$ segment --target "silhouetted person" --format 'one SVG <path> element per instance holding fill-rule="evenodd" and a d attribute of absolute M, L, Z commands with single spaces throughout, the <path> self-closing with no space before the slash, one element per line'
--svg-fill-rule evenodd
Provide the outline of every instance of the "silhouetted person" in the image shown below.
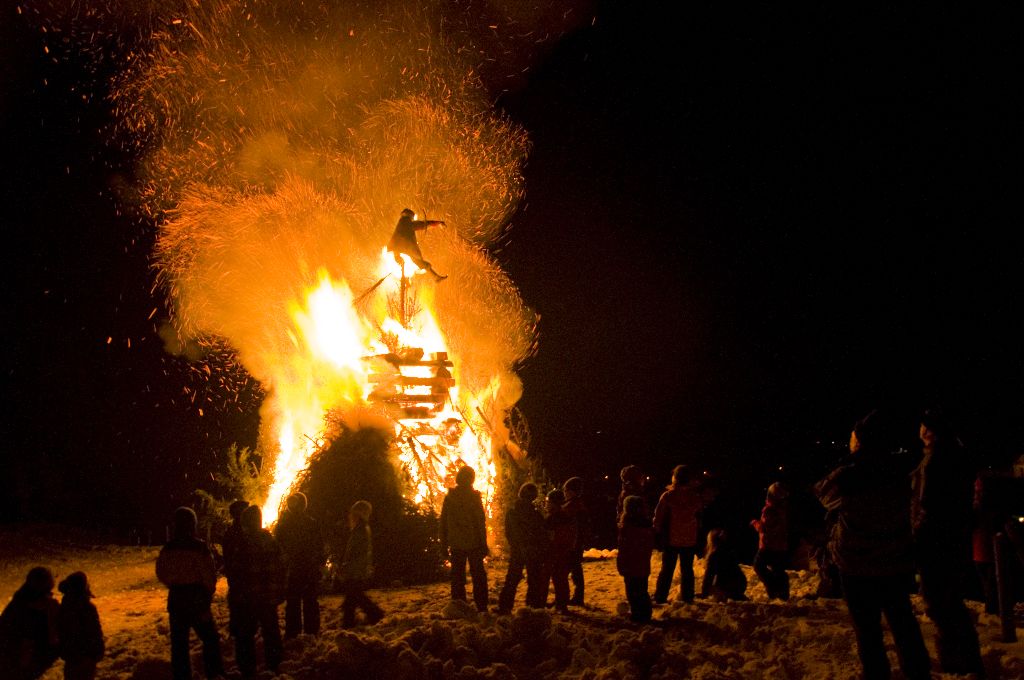
<path fill-rule="evenodd" d="M 424 259 L 420 250 L 417 240 L 416 232 L 424 230 L 431 226 L 445 225 L 444 221 L 432 220 L 417 220 L 413 210 L 406 208 L 402 212 L 387 247 L 399 265 L 403 265 L 401 254 L 407 255 L 418 268 L 429 271 L 439 281 L 448 277 L 438 274 L 433 268 L 430 262 Z"/>
<path fill-rule="evenodd" d="M 994 538 L 1000 529 L 1000 514 L 992 500 L 991 477 L 988 473 L 980 473 L 976 478 L 974 485 L 973 507 L 974 513 L 974 526 L 972 534 L 972 558 L 982 588 L 986 614 L 999 614 L 998 591 L 995 569 Z"/>
<path fill-rule="evenodd" d="M 641 469 L 637 466 L 632 464 L 626 466 L 621 469 L 620 474 L 621 490 L 617 499 L 616 510 L 616 523 L 621 518 L 624 508 L 624 500 L 629 496 L 634 495 L 643 498 L 647 502 L 644 488 L 645 476 Z M 650 515 L 650 507 L 648 505 L 646 509 L 649 517 Z"/>
<path fill-rule="evenodd" d="M 322 536 L 318 522 L 307 511 L 307 497 L 301 493 L 290 495 L 287 501 L 287 509 L 277 523 L 275 534 L 283 553 L 287 570 L 285 624 L 285 638 L 290 638 L 304 632 L 313 635 L 319 634 L 320 625 L 320 612 L 318 594 L 322 571 L 326 558 Z"/>
<path fill-rule="evenodd" d="M 920 581 L 920 592 L 925 604 L 926 612 L 936 626 L 936 646 L 942 672 L 955 674 L 984 673 L 977 634 L 971 617 L 964 603 L 964 585 L 971 563 L 972 502 L 975 475 L 969 463 L 968 455 L 942 415 L 935 411 L 927 411 L 922 417 L 919 432 L 925 454 L 914 474 L 913 519 L 914 537 Z"/>
<path fill-rule="evenodd" d="M 547 563 L 547 570 L 550 574 L 555 596 L 555 609 L 561 613 L 567 613 L 569 600 L 569 576 L 576 540 L 576 528 L 573 519 L 564 509 L 565 495 L 560 489 L 554 489 L 548 493 L 546 500 L 546 510 L 545 525 L 550 541 L 550 545 Z"/>
<path fill-rule="evenodd" d="M 856 634 L 858 651 L 865 677 L 869 680 L 889 678 L 891 672 L 884 645 L 881 618 L 884 613 L 892 633 L 903 673 L 909 680 L 926 680 L 930 678 L 930 660 L 910 602 L 914 572 L 911 529 L 909 476 L 914 464 L 908 455 L 893 452 L 895 445 L 890 424 L 884 414 L 873 411 L 855 425 L 850 442 L 851 459 L 818 483 L 817 492 L 824 506 L 836 516 L 829 547 L 839 571 L 844 595 Z"/>
<path fill-rule="evenodd" d="M 97 663 L 104 657 L 105 647 L 103 633 L 97 610 L 91 601 L 93 595 L 90 590 L 86 574 L 79 571 L 71 574 L 60 583 L 59 590 L 63 594 L 58 615 L 58 625 L 60 656 L 65 660 L 64 671 L 65 680 L 93 680 L 96 676 Z"/>
<path fill-rule="evenodd" d="M 522 579 L 524 567 L 527 575 L 526 606 L 534 608 L 544 608 L 546 603 L 548 575 L 544 566 L 550 543 L 544 524 L 544 517 L 535 505 L 539 493 L 536 485 L 528 482 L 521 486 L 514 506 L 506 512 L 505 519 L 506 538 L 510 548 L 510 556 L 505 580 L 499 596 L 498 613 L 509 613 L 512 609 L 517 588 Z"/>
<path fill-rule="evenodd" d="M 180 506 L 174 513 L 173 537 L 161 550 L 156 563 L 156 576 L 168 589 L 168 609 L 170 625 L 172 674 L 175 680 L 191 680 L 192 675 L 189 642 L 190 631 L 194 629 L 203 644 L 204 671 L 209 679 L 223 674 L 220 641 L 211 611 L 211 605 L 216 586 L 217 576 L 215 559 L 208 545 L 196 536 L 197 519 L 193 509 Z"/>
<path fill-rule="evenodd" d="M 362 609 L 366 617 L 367 624 L 372 625 L 379 621 L 385 613 L 366 594 L 373 571 L 372 533 L 368 523 L 373 508 L 368 501 L 361 500 L 354 503 L 350 509 L 348 517 L 349 535 L 339 572 L 339 579 L 345 598 L 342 605 L 342 626 L 348 628 L 355 625 L 356 608 Z"/>
<path fill-rule="evenodd" d="M 59 606 L 53 595 L 54 577 L 47 567 L 37 566 L 30 570 L 23 585 L 16 591 L 11 600 L 0 615 L 0 668 L 4 669 L 12 680 L 28 680 L 40 677 L 56 660 L 58 651 L 58 632 L 57 623 Z"/>
<path fill-rule="evenodd" d="M 667 602 L 673 579 L 676 565 L 678 560 L 681 577 L 681 600 L 692 602 L 695 595 L 695 579 L 693 569 L 693 562 L 697 552 L 699 516 L 704 504 L 698 481 L 694 479 L 688 466 L 679 464 L 673 470 L 672 483 L 662 495 L 657 505 L 654 516 L 654 528 L 662 549 L 662 564 L 657 579 L 654 601 L 658 603 Z"/>
<path fill-rule="evenodd" d="M 225 532 L 222 541 L 223 566 L 228 585 L 227 600 L 229 615 L 229 633 L 237 642 L 238 634 L 238 623 L 245 615 L 240 613 L 237 573 L 239 566 L 238 554 L 243 540 L 243 533 L 241 521 L 242 512 L 250 505 L 246 500 L 235 500 L 229 506 L 229 514 L 233 521 Z"/>
<path fill-rule="evenodd" d="M 641 496 L 626 496 L 623 502 L 623 513 L 619 519 L 616 564 L 619 574 L 623 577 L 626 596 L 630 607 L 630 619 L 635 622 L 643 623 L 650 622 L 652 615 L 652 606 L 648 588 L 648 581 L 651 570 L 650 561 L 654 546 L 654 531 L 646 509 L 646 503 Z"/>
<path fill-rule="evenodd" d="M 752 520 L 751 525 L 758 532 L 759 540 L 758 551 L 754 560 L 754 570 L 765 586 L 769 600 L 774 599 L 789 600 L 789 579 L 786 570 L 788 559 L 788 509 L 786 501 L 789 493 L 778 481 L 769 486 L 766 496 L 765 504 L 759 519 Z"/>
<path fill-rule="evenodd" d="M 569 605 L 584 606 L 585 588 L 583 566 L 583 555 L 589 535 L 589 528 L 590 524 L 589 515 L 583 496 L 583 480 L 578 477 L 572 477 L 564 483 L 562 488 L 566 500 L 563 508 L 572 519 L 575 527 L 576 538 L 571 557 L 569 574 L 572 580 L 573 588 L 572 596 L 569 600 Z"/>
<path fill-rule="evenodd" d="M 487 575 L 483 560 L 489 553 L 486 537 L 485 516 L 481 494 L 473 488 L 476 473 L 470 466 L 464 466 L 456 473 L 456 486 L 448 491 L 444 499 L 440 516 L 440 538 L 442 547 L 449 556 L 451 563 L 451 599 L 466 601 L 466 566 L 468 562 L 473 585 L 473 598 L 478 611 L 487 611 L 488 595 Z"/>
<path fill-rule="evenodd" d="M 717 600 L 747 600 L 745 593 L 747 581 L 734 551 L 729 544 L 726 533 L 723 529 L 717 528 L 708 532 L 707 553 L 705 560 L 705 572 L 702 580 L 701 597 L 710 597 Z"/>
<path fill-rule="evenodd" d="M 257 632 L 261 633 L 266 664 L 270 670 L 276 672 L 282 658 L 282 645 L 277 606 L 283 601 L 286 575 L 286 569 L 279 545 L 270 532 L 262 528 L 262 512 L 258 506 L 251 505 L 243 511 L 241 518 L 243 533 L 237 555 L 237 566 L 232 571 L 237 584 L 239 621 L 236 636 L 236 660 L 243 677 L 254 677 L 257 668 L 255 638 Z"/>

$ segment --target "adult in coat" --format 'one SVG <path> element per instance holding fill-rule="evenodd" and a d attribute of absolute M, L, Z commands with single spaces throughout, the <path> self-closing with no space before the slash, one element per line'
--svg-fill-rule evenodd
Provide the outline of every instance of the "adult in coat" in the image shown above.
<path fill-rule="evenodd" d="M 692 602 L 695 595 L 695 580 L 693 565 L 697 552 L 700 518 L 700 514 L 704 506 L 704 501 L 698 480 L 694 478 L 689 466 L 679 465 L 673 469 L 672 483 L 661 496 L 654 512 L 654 527 L 662 553 L 662 564 L 657 578 L 654 601 L 663 604 L 667 602 L 678 561 L 681 581 L 681 600 Z"/>
<path fill-rule="evenodd" d="M 485 516 L 481 494 L 473 488 L 476 473 L 471 466 L 463 466 L 456 474 L 456 486 L 447 493 L 443 502 L 439 521 L 441 546 L 449 556 L 451 565 L 451 599 L 466 601 L 466 567 L 468 563 L 473 586 L 473 598 L 478 611 L 487 611 L 488 603 L 487 573 L 482 560 L 489 554 L 486 536 Z"/>

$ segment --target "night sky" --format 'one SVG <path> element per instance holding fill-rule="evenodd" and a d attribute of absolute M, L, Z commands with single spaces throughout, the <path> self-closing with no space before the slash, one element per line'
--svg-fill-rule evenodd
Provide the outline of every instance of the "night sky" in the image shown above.
<path fill-rule="evenodd" d="M 498 106 L 528 129 L 534 147 L 525 171 L 528 191 L 505 243 L 494 252 L 540 317 L 540 351 L 521 368 L 533 450 L 556 479 L 579 473 L 594 479 L 637 461 L 661 480 L 676 463 L 686 462 L 765 485 L 778 466 L 821 471 L 844 446 L 853 422 L 875 405 L 891 405 L 909 412 L 937 402 L 959 416 L 965 438 L 982 461 L 997 461 L 1021 453 L 1024 369 L 1018 325 L 1021 292 L 1019 76 L 1009 66 L 1021 56 L 1003 16 L 816 11 L 660 9 L 608 1 L 554 47 L 510 91 L 496 94 Z M 131 178 L 132 160 L 96 131 L 110 121 L 100 73 L 65 56 L 56 64 L 43 51 L 43 37 L 7 4 L 0 25 L 4 328 L 3 519 L 76 519 L 103 525 L 143 524 L 185 500 L 230 443 L 254 444 L 258 399 L 251 385 L 238 396 L 164 352 L 154 327 L 166 314 L 148 262 L 155 229 L 119 211 L 115 189 Z"/>

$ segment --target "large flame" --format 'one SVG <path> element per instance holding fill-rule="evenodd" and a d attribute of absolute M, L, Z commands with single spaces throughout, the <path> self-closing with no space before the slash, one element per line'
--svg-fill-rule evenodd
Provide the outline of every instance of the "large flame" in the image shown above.
<path fill-rule="evenodd" d="M 321 439 L 326 412 L 359 414 L 369 407 L 392 417 L 401 460 L 414 481 L 412 494 L 418 502 L 432 503 L 457 464 L 476 467 L 480 486 L 490 491 L 494 476 L 493 453 L 507 441 L 504 416 L 520 397 L 521 383 L 513 370 L 534 348 L 536 319 L 486 249 L 498 244 L 522 195 L 522 166 L 529 145 L 524 130 L 493 109 L 494 95 L 483 88 L 480 73 L 504 85 L 503 67 L 521 74 L 524 55 L 570 24 L 561 8 L 528 10 L 513 3 L 495 3 L 472 14 L 460 6 L 416 2 L 356 3 L 340 0 L 301 4 L 270 0 L 139 3 L 117 0 L 80 11 L 73 2 L 63 14 L 71 23 L 81 22 L 79 49 L 91 50 L 93 20 L 110 22 L 112 34 L 124 35 L 123 68 L 110 87 L 117 120 L 115 137 L 139 151 L 133 203 L 159 223 L 154 259 L 160 286 L 168 295 L 172 328 L 183 347 L 230 346 L 243 368 L 265 387 L 258 446 L 273 469 L 273 487 L 264 505 L 268 519 Z M 449 280 L 436 284 L 381 253 L 401 210 L 407 207 L 447 224 L 419 237 L 424 254 Z M 423 351 L 423 359 L 383 365 L 372 357 L 395 351 Z M 379 380 L 381 371 L 398 370 L 389 386 Z"/>
<path fill-rule="evenodd" d="M 432 310 L 408 293 L 419 273 L 405 255 L 402 267 L 384 250 L 378 272 L 383 283 L 372 290 L 375 296 L 356 305 L 346 281 L 334 281 L 326 271 L 319 271 L 319 282 L 304 292 L 304 301 L 289 305 L 293 326 L 289 333 L 295 352 L 275 384 L 289 386 L 275 391 L 277 455 L 270 492 L 262 507 L 266 522 L 276 521 L 282 499 L 319 445 L 328 412 L 361 402 L 372 402 L 380 380 L 374 381 L 373 367 L 394 349 L 383 340 L 389 336 L 396 347 L 418 350 L 435 359 L 435 365 L 390 366 L 390 376 L 400 375 L 414 385 L 401 393 L 412 404 L 420 394 L 429 406 L 415 414 L 403 413 L 393 419 L 398 458 L 412 483 L 412 500 L 418 504 L 436 507 L 458 466 L 471 465 L 477 472 L 477 481 L 484 492 L 486 506 L 490 509 L 496 472 L 492 452 L 492 430 L 481 409 L 501 391 L 499 375 L 479 394 L 459 388 L 460 360 L 450 353 Z M 451 358 L 453 386 L 440 390 L 428 384 L 437 378 L 439 357 Z M 386 313 L 388 300 L 408 305 L 405 319 L 398 320 Z"/>

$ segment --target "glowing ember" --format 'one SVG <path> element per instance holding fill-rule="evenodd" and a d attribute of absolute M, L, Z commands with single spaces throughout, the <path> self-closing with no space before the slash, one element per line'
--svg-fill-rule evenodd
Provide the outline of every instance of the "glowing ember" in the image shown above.
<path fill-rule="evenodd" d="M 70 21 L 132 22 L 137 40 L 118 55 L 125 67 L 111 88 L 118 138 L 139 151 L 136 203 L 159 224 L 154 258 L 160 285 L 170 300 L 171 324 L 162 335 L 193 358 L 224 362 L 226 343 L 239 364 L 265 388 L 258 448 L 274 480 L 264 505 L 268 521 L 323 435 L 325 413 L 356 427 L 367 410 L 390 419 L 416 502 L 434 503 L 458 464 L 475 466 L 479 488 L 490 494 L 495 476 L 493 453 L 509 442 L 504 419 L 522 392 L 514 367 L 534 349 L 536 320 L 485 248 L 500 239 L 522 194 L 521 168 L 529 145 L 522 129 L 493 111 L 475 62 L 504 63 L 482 55 L 475 41 L 496 31 L 476 31 L 471 17 L 460 9 L 449 16 L 421 3 L 383 3 L 378 10 L 342 1 L 295 5 L 282 12 L 279 2 L 213 0 L 201 3 L 102 3 L 87 13 L 68 12 Z M 423 251 L 448 280 L 437 283 L 381 252 L 403 207 L 446 223 L 421 235 Z M 508 22 L 528 45 L 534 41 L 518 16 Z"/>

